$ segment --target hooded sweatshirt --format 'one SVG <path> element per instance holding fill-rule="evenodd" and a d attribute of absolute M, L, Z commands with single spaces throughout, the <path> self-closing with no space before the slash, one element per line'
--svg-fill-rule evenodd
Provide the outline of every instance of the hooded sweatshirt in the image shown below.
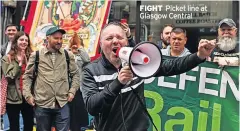
<path fill-rule="evenodd" d="M 161 49 L 162 55 L 169 56 L 171 56 L 171 52 L 170 54 L 171 50 L 171 46 L 167 46 L 167 48 L 165 49 Z M 178 56 L 176 57 L 181 57 L 191 54 L 189 50 L 188 49 L 184 47 L 184 49 L 182 53 Z"/>

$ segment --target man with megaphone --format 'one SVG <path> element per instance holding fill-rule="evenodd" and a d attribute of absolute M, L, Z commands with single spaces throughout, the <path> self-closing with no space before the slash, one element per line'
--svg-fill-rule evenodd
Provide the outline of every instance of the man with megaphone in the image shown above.
<path fill-rule="evenodd" d="M 137 45 L 133 48 L 126 47 L 128 44 L 128 40 L 124 31 L 119 23 L 114 22 L 106 25 L 103 28 L 100 35 L 100 41 L 102 52 L 102 56 L 97 60 L 86 66 L 83 71 L 81 90 L 83 94 L 83 98 L 88 112 L 94 116 L 94 124 L 97 131 L 147 131 L 149 124 L 149 119 L 144 108 L 144 78 L 164 76 L 170 76 L 180 74 L 188 71 L 205 61 L 215 47 L 215 43 L 210 43 L 206 41 L 202 41 L 199 43 L 198 52 L 187 56 L 174 59 L 165 60 L 161 58 L 161 52 L 156 45 L 148 42 L 144 42 Z M 122 61 L 126 61 L 127 65 L 122 67 Z"/>

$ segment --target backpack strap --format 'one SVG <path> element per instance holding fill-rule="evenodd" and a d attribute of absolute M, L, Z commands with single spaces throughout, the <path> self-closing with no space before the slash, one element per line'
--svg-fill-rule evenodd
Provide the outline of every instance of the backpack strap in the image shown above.
<path fill-rule="evenodd" d="M 36 78 L 38 74 L 38 70 L 39 60 L 39 51 L 36 51 L 36 53 L 34 65 L 35 65 L 34 68 L 33 74 L 33 78 L 31 86 L 31 91 L 33 95 L 35 80 L 36 82 Z M 69 83 L 69 88 L 71 86 L 70 81 L 71 80 L 70 77 L 71 79 L 70 74 L 70 68 L 69 70 L 70 59 L 67 51 L 65 49 L 64 51 L 65 55 L 67 64 L 68 75 Z"/>
<path fill-rule="evenodd" d="M 69 56 L 68 51 L 64 49 L 65 56 L 67 64 L 68 80 L 69 80 L 69 89 L 71 86 L 71 78 L 69 64 L 70 64 L 70 60 Z"/>
<path fill-rule="evenodd" d="M 31 86 L 31 92 L 33 95 L 34 91 L 33 93 L 34 89 L 34 86 L 38 72 L 39 58 L 39 51 L 36 51 L 36 54 L 34 64 L 33 77 L 32 83 Z"/>

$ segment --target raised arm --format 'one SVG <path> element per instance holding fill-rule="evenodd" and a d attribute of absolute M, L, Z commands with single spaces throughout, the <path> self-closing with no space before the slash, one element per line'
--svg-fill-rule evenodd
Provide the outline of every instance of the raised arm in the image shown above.
<path fill-rule="evenodd" d="M 160 69 L 156 75 L 156 77 L 161 76 L 168 76 L 177 75 L 188 71 L 192 69 L 198 65 L 199 64 L 205 61 L 206 60 L 202 60 L 197 56 L 196 52 L 195 54 L 191 54 L 184 57 L 180 57 L 172 58 L 164 56 Z"/>
<path fill-rule="evenodd" d="M 173 59 L 168 59 L 164 58 L 161 66 L 159 71 L 156 75 L 157 77 L 160 76 L 168 76 L 180 74 L 188 71 L 195 67 L 199 64 L 205 61 L 211 54 L 216 45 L 216 44 L 212 42 L 207 40 L 201 39 L 199 43 L 198 50 L 198 52 L 184 57 L 180 57 Z"/>

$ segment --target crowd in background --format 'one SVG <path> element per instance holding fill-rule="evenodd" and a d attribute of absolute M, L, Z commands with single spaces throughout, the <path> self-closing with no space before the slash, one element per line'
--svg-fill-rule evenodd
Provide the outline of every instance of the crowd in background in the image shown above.
<path fill-rule="evenodd" d="M 68 130 L 77 131 L 89 125 L 88 120 L 88 113 L 99 119 L 94 122 L 97 129 L 104 130 L 116 129 L 123 130 L 123 127 L 131 130 L 138 129 L 146 130 L 148 126 L 146 116 L 141 116 L 141 111 L 130 105 L 128 109 L 131 110 L 131 116 L 124 116 L 124 120 L 134 120 L 140 123 L 138 127 L 128 124 L 123 126 L 119 125 L 109 124 L 112 122 L 122 122 L 117 120 L 121 115 L 114 111 L 120 108 L 118 101 L 121 90 L 127 82 L 132 81 L 134 76 L 128 67 L 122 67 L 118 72 L 119 66 L 119 60 L 112 51 L 113 48 L 127 46 L 134 47 L 137 43 L 134 42 L 127 24 L 113 23 L 108 23 L 102 30 L 100 38 L 100 44 L 102 51 L 101 58 L 95 62 L 91 62 L 87 52 L 85 51 L 83 41 L 75 32 L 69 42 L 68 46 L 64 49 L 62 48 L 63 36 L 66 32 L 58 27 L 51 27 L 46 33 L 46 45 L 38 51 L 31 50 L 31 41 L 28 34 L 18 30 L 17 25 L 11 24 L 6 26 L 5 33 L 8 38 L 8 42 L 2 44 L 1 49 L 1 71 L 2 69 L 1 83 L 4 79 L 7 84 L 6 89 L 6 106 L 1 105 L 1 113 L 3 120 L 3 130 L 20 131 L 32 131 L 34 124 L 34 117 L 36 120 L 36 126 L 39 131 L 51 130 L 52 126 L 59 130 L 67 131 Z M 179 63 L 180 67 L 188 65 L 181 59 L 190 58 L 193 65 L 197 65 L 205 59 L 217 63 L 220 67 L 229 66 L 239 66 L 239 43 L 237 33 L 238 31 L 235 23 L 232 19 L 226 18 L 219 22 L 218 27 L 218 36 L 212 40 L 203 39 L 199 41 L 199 52 L 192 54 L 185 46 L 187 39 L 186 30 L 169 24 L 163 26 L 160 36 L 162 40 L 156 43 L 164 56 L 182 57 L 184 58 L 171 61 L 173 63 Z M 194 67 L 188 67 L 173 73 L 170 69 L 164 66 L 173 66 L 166 62 L 166 65 L 163 64 L 163 72 L 156 76 L 179 74 Z M 100 79 L 101 75 L 107 75 L 111 76 L 116 73 L 120 74 L 114 75 L 113 79 L 108 78 L 105 80 Z M 137 99 L 130 97 L 131 94 L 124 93 L 125 97 L 130 101 L 134 101 Z M 135 83 L 143 84 L 140 79 L 136 78 Z M 142 88 L 140 86 L 138 92 L 143 97 Z M 215 45 L 215 49 L 207 44 Z M 114 114 L 117 116 L 108 116 Z M 138 116 L 134 115 L 135 112 Z M 169 70 L 169 72 L 163 73 Z"/>

